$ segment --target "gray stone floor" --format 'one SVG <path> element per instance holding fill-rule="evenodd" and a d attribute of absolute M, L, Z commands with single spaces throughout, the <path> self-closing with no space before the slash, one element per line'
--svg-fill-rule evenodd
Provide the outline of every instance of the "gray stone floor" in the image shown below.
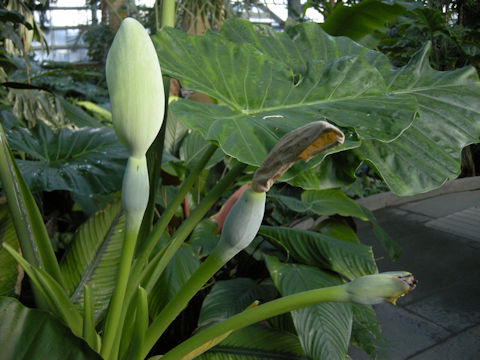
<path fill-rule="evenodd" d="M 405 270 L 412 272 L 419 282 L 416 290 L 399 300 L 397 306 L 382 304 L 374 307 L 389 345 L 381 354 L 379 359 L 401 360 L 405 359 L 424 360 L 480 360 L 480 217 L 480 189 L 438 195 L 422 200 L 415 200 L 393 207 L 381 209 L 374 212 L 380 224 L 402 247 L 402 255 L 397 262 L 392 263 L 378 243 L 370 227 L 365 223 L 358 223 L 359 235 L 363 242 L 372 245 L 377 259 L 380 271 Z M 353 360 L 369 359 L 366 355 L 357 349 L 352 349 L 350 353 Z"/>

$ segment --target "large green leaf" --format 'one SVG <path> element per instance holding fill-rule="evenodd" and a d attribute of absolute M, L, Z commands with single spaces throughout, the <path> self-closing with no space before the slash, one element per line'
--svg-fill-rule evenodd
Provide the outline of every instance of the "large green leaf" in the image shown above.
<path fill-rule="evenodd" d="M 378 29 L 384 26 L 386 22 L 394 19 L 406 11 L 405 7 L 397 3 L 386 2 L 381 0 L 365 0 L 352 6 L 345 6 L 342 1 L 338 3 L 322 25 L 322 28 L 331 35 L 338 36 L 346 36 L 354 40 L 358 40 Z"/>
<path fill-rule="evenodd" d="M 21 289 L 15 289 L 16 284 L 19 276 L 19 270 L 17 262 L 15 261 L 1 245 L 5 243 L 15 248 L 19 248 L 18 240 L 12 220 L 10 216 L 6 205 L 2 204 L 0 207 L 0 296 L 10 296 Z"/>
<path fill-rule="evenodd" d="M 338 272 L 350 279 L 378 272 L 371 248 L 367 246 L 336 239 L 325 235 L 309 231 L 279 227 L 262 226 L 258 234 L 263 236 L 275 245 L 284 250 L 295 260 L 306 265 L 311 265 Z"/>
<path fill-rule="evenodd" d="M 22 267 L 27 274 L 34 285 L 41 293 L 43 298 L 47 303 L 52 313 L 56 314 L 59 318 L 63 319 L 68 326 L 76 336 L 81 336 L 82 332 L 82 325 L 83 321 L 81 315 L 74 306 L 61 284 L 60 284 L 49 274 L 41 268 L 33 266 L 19 254 L 16 250 L 7 244 L 3 244 L 3 246 L 9 253 Z"/>
<path fill-rule="evenodd" d="M 366 50 L 357 45 L 353 46 L 345 41 L 338 42 L 327 35 L 314 23 L 302 28 L 303 39 L 298 40 L 303 46 L 307 44 L 322 54 L 322 59 L 312 58 L 306 66 L 305 73 L 294 72 L 283 62 L 262 53 L 247 43 L 235 44 L 221 36 L 210 33 L 201 37 L 190 36 L 174 30 L 165 30 L 154 38 L 165 71 L 175 77 L 179 77 L 184 85 L 200 90 L 217 99 L 230 108 L 179 101 L 172 106 L 174 112 L 191 127 L 202 133 L 206 138 L 218 141 L 224 150 L 245 162 L 259 165 L 267 151 L 285 132 L 312 121 L 327 117 L 335 120 L 336 125 L 355 128 L 360 137 L 390 141 L 399 136 L 414 120 L 417 103 L 410 95 L 386 94 L 386 83 L 376 68 L 367 61 Z M 263 41 L 271 40 L 277 45 L 290 46 L 298 51 L 302 50 L 285 34 L 277 34 L 274 39 L 258 34 Z M 250 26 L 238 21 L 226 26 L 226 32 L 236 31 L 235 25 L 242 27 Z M 186 117 L 193 108 L 201 112 L 196 116 Z"/>
<path fill-rule="evenodd" d="M 270 328 L 265 326 L 253 325 L 235 332 L 230 335 L 220 343 L 205 353 L 195 358 L 201 360 L 306 360 L 309 359 L 305 356 L 299 341 L 295 335 Z"/>
<path fill-rule="evenodd" d="M 32 160 L 17 160 L 18 166 L 28 185 L 34 191 L 68 190 L 81 195 L 108 194 L 119 190 L 120 188 L 127 156 L 127 152 L 118 141 L 113 129 L 108 127 L 94 128 L 84 128 L 73 130 L 64 127 L 55 133 L 45 124 L 38 122 L 36 127 L 31 130 L 19 127 L 10 129 L 7 133 L 8 140 L 13 150 L 25 152 L 33 158 Z"/>
<path fill-rule="evenodd" d="M 349 242 L 356 243 L 361 243 L 354 229 L 349 225 L 345 219 L 341 218 L 328 218 L 320 223 L 317 228 L 322 234 L 338 239 Z"/>
<path fill-rule="evenodd" d="M 369 220 L 363 209 L 359 204 L 340 191 L 331 189 L 333 190 L 327 190 L 307 191 L 303 192 L 301 198 L 303 203 L 308 205 L 310 210 L 319 215 L 332 215 L 337 214 L 343 216 L 352 216 L 365 221 Z"/>
<path fill-rule="evenodd" d="M 180 147 L 179 151 L 180 159 L 184 161 L 185 166 L 190 169 L 194 167 L 201 159 L 205 152 L 209 147 L 210 143 L 203 139 L 199 134 L 195 133 L 191 133 L 186 135 Z M 208 162 L 204 168 L 210 168 L 216 164 L 224 158 L 224 155 L 221 150 L 217 148 L 217 149 Z"/>
<path fill-rule="evenodd" d="M 94 314 L 97 322 L 108 306 L 115 284 L 119 260 L 124 236 L 124 217 L 122 213 L 120 202 L 117 202 L 91 217 L 76 231 L 75 236 L 61 261 L 61 269 L 65 279 L 66 289 L 72 301 L 80 307 L 83 307 L 83 297 L 84 285 L 89 284 L 94 300 Z"/>
<path fill-rule="evenodd" d="M 371 162 L 393 191 L 403 196 L 431 189 L 458 175 L 461 147 L 477 141 L 480 134 L 480 86 L 474 68 L 467 68 L 449 72 L 437 72 L 428 65 L 428 46 L 404 68 L 393 68 L 386 57 L 380 53 L 365 48 L 346 38 L 331 38 L 316 24 L 302 24 L 291 29 L 286 33 L 276 33 L 266 27 L 257 27 L 245 21 L 233 20 L 225 23 L 220 34 L 209 33 L 204 36 L 192 36 L 166 28 L 153 38 L 165 72 L 181 80 L 185 86 L 201 91 L 218 100 L 220 105 L 209 105 L 183 100 L 172 105 L 172 110 L 186 125 L 202 134 L 204 138 L 218 142 L 224 152 L 248 164 L 259 165 L 276 141 L 288 131 L 315 120 L 326 119 L 343 128 L 347 133 L 347 140 L 353 139 L 361 148 L 354 150 L 359 162 L 349 164 L 349 174 L 363 161 Z M 321 181 L 309 181 L 320 186 Z M 298 184 L 303 187 L 304 179 Z"/>
<path fill-rule="evenodd" d="M 87 343 L 72 334 L 70 330 L 56 319 L 46 312 L 25 307 L 15 299 L 6 297 L 0 297 L 0 339 L 1 357 L 4 359 L 24 360 L 29 359 L 41 359 L 62 360 L 66 359 L 75 360 L 88 360 L 101 359 L 100 355 L 90 349 Z"/>
<path fill-rule="evenodd" d="M 352 309 L 350 304 L 340 303 L 323 303 L 291 312 L 294 323 L 303 348 L 307 356 L 313 360 L 336 359 L 346 359 L 352 324 Z M 303 291 L 342 284 L 341 280 L 314 267 L 294 264 L 283 264 L 273 257 L 267 257 L 267 266 L 278 290 L 284 296 Z"/>
<path fill-rule="evenodd" d="M 354 150 L 360 158 L 371 163 L 377 170 L 392 190 L 401 195 L 410 195 L 431 190 L 456 177 L 460 171 L 461 149 L 465 146 L 479 141 L 480 133 L 480 86 L 477 73 L 474 68 L 466 67 L 454 71 L 440 72 L 432 69 L 428 60 L 431 46 L 429 43 L 412 58 L 404 68 L 391 69 L 386 59 L 380 56 L 373 60 L 388 82 L 390 91 L 411 93 L 417 100 L 419 108 L 419 119 L 394 142 L 387 144 L 372 140 L 364 141 L 359 149 Z"/>

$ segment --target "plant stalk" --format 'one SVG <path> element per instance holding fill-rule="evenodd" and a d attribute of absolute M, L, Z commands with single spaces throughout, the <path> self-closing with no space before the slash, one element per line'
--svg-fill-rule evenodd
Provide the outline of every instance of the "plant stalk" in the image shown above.
<path fill-rule="evenodd" d="M 139 229 L 140 224 L 136 218 L 136 214 L 129 216 L 128 212 L 126 215 L 126 231 L 122 249 L 118 271 L 116 286 L 110 303 L 110 307 L 107 316 L 105 327 L 105 333 L 100 354 L 105 359 L 110 359 L 115 338 L 117 333 L 122 327 L 122 311 L 133 257 L 135 248 L 135 244 Z M 131 217 L 135 217 L 135 219 L 131 219 Z"/>
<path fill-rule="evenodd" d="M 201 265 L 182 287 L 178 293 L 171 299 L 156 318 L 156 319 L 147 330 L 145 338 L 143 355 L 147 355 L 150 350 L 168 327 L 183 310 L 185 309 L 189 302 L 202 287 L 225 263 L 222 259 L 213 252 Z"/>
<path fill-rule="evenodd" d="M 163 233 L 167 227 L 176 210 L 183 200 L 185 196 L 193 185 L 201 171 L 203 170 L 206 164 L 217 148 L 215 145 L 211 144 L 195 168 L 190 173 L 183 183 L 174 200 L 167 207 L 158 221 L 155 225 L 142 246 L 138 250 L 134 265 L 132 276 L 134 279 L 139 276 L 140 272 L 148 261 L 149 256 Z M 137 284 L 133 287 L 136 288 Z"/>
<path fill-rule="evenodd" d="M 191 213 L 189 217 L 185 220 L 172 237 L 155 269 L 155 276 L 150 278 L 156 281 L 182 244 L 198 223 L 205 215 L 207 212 L 224 192 L 230 184 L 234 182 L 237 177 L 241 174 L 247 165 L 239 163 L 234 166 L 224 178 L 218 183 L 214 187 L 200 203 Z M 148 286 L 144 286 L 144 288 L 148 288 Z"/>
<path fill-rule="evenodd" d="M 162 356 L 162 360 L 191 359 L 187 356 L 195 351 L 195 357 L 204 351 L 208 350 L 208 347 L 197 352 L 199 348 L 211 341 L 221 336 L 232 332 L 266 319 L 285 313 L 301 308 L 306 307 L 325 302 L 348 302 L 349 298 L 345 284 L 336 286 L 312 290 L 298 293 L 277 299 L 244 311 L 228 319 L 199 332 Z M 147 338 L 145 344 L 147 344 Z"/>
<path fill-rule="evenodd" d="M 175 27 L 175 0 L 163 0 L 162 2 L 161 17 L 161 26 L 164 27 L 166 26 Z"/>
<path fill-rule="evenodd" d="M 215 151 L 217 147 L 212 144 L 205 153 L 202 158 L 183 183 L 175 199 L 169 205 L 144 242 L 137 250 L 137 255 L 132 265 L 130 276 L 127 286 L 126 292 L 121 300 L 125 303 L 119 319 L 119 323 L 123 324 L 125 320 L 127 309 L 142 278 L 142 271 L 147 263 L 151 253 L 174 214 L 176 210 L 183 200 L 186 193 L 190 190 L 199 174 Z M 117 333 L 116 338 L 121 337 L 121 329 L 117 329 Z M 118 351 L 116 344 L 111 351 L 114 353 Z"/>

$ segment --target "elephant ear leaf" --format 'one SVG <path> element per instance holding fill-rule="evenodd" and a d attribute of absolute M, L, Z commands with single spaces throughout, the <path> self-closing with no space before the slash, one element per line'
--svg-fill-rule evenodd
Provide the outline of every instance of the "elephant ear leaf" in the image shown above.
<path fill-rule="evenodd" d="M 414 121 L 417 108 L 416 100 L 408 94 L 388 94 L 385 81 L 375 66 L 367 61 L 368 50 L 349 40 L 332 38 L 316 24 L 303 24 L 294 39 L 285 34 L 277 34 L 240 20 L 226 22 L 225 29 L 219 34 L 208 33 L 204 36 L 193 36 L 171 29 L 161 30 L 153 39 L 162 62 L 162 71 L 180 79 L 185 86 L 205 93 L 218 100 L 221 105 L 209 105 L 180 100 L 172 104 L 172 112 L 189 127 L 196 130 L 208 140 L 217 141 L 224 152 L 246 163 L 258 166 L 280 138 L 294 129 L 315 121 L 327 119 L 339 127 L 352 129 L 361 138 L 391 141 L 397 137 Z M 233 36 L 235 32 L 245 36 L 245 42 Z M 198 55 L 194 59 L 189 55 L 193 49 Z M 279 48 L 279 52 L 275 52 L 273 47 Z M 230 69 L 244 69 L 234 72 Z"/>
<path fill-rule="evenodd" d="M 440 186 L 448 180 L 456 178 L 460 171 L 462 147 L 479 142 L 480 132 L 480 84 L 476 70 L 472 67 L 466 67 L 451 71 L 438 72 L 430 66 L 429 59 L 432 44 L 428 43 L 415 54 L 407 65 L 401 68 L 392 68 L 385 58 L 377 56 L 372 60 L 383 75 L 389 85 L 389 91 L 395 93 L 408 93 L 415 97 L 418 104 L 418 116 L 412 125 L 395 141 L 387 143 L 372 139 L 363 141 L 361 146 L 353 151 L 363 160 L 371 164 L 385 181 L 392 191 L 399 195 L 405 196 L 428 191 Z"/>
<path fill-rule="evenodd" d="M 113 129 L 109 127 L 104 127 L 72 129 L 62 128 L 55 132 L 42 122 L 38 122 L 32 130 L 20 127 L 15 127 L 8 130 L 6 135 L 13 150 L 22 151 L 29 155 L 30 159 L 24 160 L 17 160 L 18 166 L 26 182 L 32 191 L 42 191 L 64 190 L 83 195 L 92 195 L 109 194 L 120 190 L 122 177 L 125 166 L 127 156 L 125 148 L 119 143 Z"/>
<path fill-rule="evenodd" d="M 69 329 L 48 313 L 40 310 L 26 308 L 19 302 L 13 298 L 5 297 L 0 297 L 0 339 L 1 357 L 5 359 L 38 359 L 61 360 L 65 359 L 74 360 L 101 360 L 100 355 L 95 352 L 81 339 L 73 335 Z"/>
<path fill-rule="evenodd" d="M 176 101 L 170 109 L 188 127 L 195 130 L 208 140 L 217 142 L 225 153 L 247 164 L 258 166 L 281 137 L 296 128 L 318 120 L 327 120 L 345 131 L 346 139 L 343 145 L 325 154 L 327 159 L 333 153 L 347 152 L 352 155 L 348 175 L 341 172 L 347 166 L 338 160 L 321 170 L 341 175 L 331 186 L 351 182 L 351 176 L 362 161 L 370 164 L 385 181 L 392 191 L 403 196 L 432 190 L 459 175 L 461 148 L 477 141 L 480 136 L 480 83 L 473 67 L 441 72 L 430 68 L 428 57 L 431 45 L 427 45 L 415 55 L 407 66 L 400 68 L 393 67 L 386 56 L 379 52 L 364 47 L 345 37 L 331 37 L 316 24 L 301 24 L 281 33 L 238 19 L 227 21 L 219 34 L 208 33 L 204 36 L 193 36 L 171 29 L 164 29 L 153 37 L 162 61 L 162 71 L 181 80 L 186 87 L 205 93 L 218 100 L 218 104 L 203 104 L 185 100 Z M 283 178 L 289 183 L 319 189 L 326 179 L 304 171 L 321 164 L 322 158 L 306 163 L 295 164 Z M 192 50 L 199 56 L 191 57 Z"/>

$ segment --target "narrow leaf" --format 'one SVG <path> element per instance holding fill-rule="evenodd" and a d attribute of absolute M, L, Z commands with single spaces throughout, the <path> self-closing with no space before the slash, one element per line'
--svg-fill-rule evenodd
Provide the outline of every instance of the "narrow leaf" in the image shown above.
<path fill-rule="evenodd" d="M 61 285 L 46 272 L 44 270 L 34 267 L 12 248 L 7 244 L 3 244 L 3 246 L 15 259 L 23 268 L 32 280 L 37 288 L 42 292 L 52 311 L 62 318 L 76 336 L 81 336 L 82 333 L 83 321 L 81 316 L 68 297 Z"/>
<path fill-rule="evenodd" d="M 147 328 L 149 324 L 148 303 L 146 291 L 142 287 L 138 287 L 135 299 L 135 319 L 133 324 L 127 323 L 124 325 L 132 328 L 132 335 L 129 348 L 126 354 L 123 358 L 127 360 L 132 359 L 137 360 L 141 360 L 141 354 Z"/>
<path fill-rule="evenodd" d="M 65 113 L 65 116 L 77 126 L 80 128 L 85 127 L 102 127 L 102 124 L 95 119 L 89 115 L 79 107 L 72 104 L 61 96 L 56 96 L 62 106 Z"/>
<path fill-rule="evenodd" d="M 0 179 L 8 200 L 8 204 L 23 254 L 28 261 L 34 265 L 44 269 L 49 274 L 58 282 L 63 285 L 63 278 L 44 224 L 43 219 L 30 191 L 22 177 L 8 146 L 3 129 L 0 124 Z"/>
<path fill-rule="evenodd" d="M 20 293 L 21 280 L 23 276 L 23 271 L 20 275 L 20 269 L 18 263 L 9 254 L 6 249 L 0 246 L 0 296 L 12 296 L 16 293 L 18 296 Z M 4 243 L 9 245 L 13 248 L 18 248 L 19 244 L 13 223 L 11 217 L 9 216 L 8 209 L 6 204 L 2 204 L 0 207 L 0 245 Z"/>
<path fill-rule="evenodd" d="M 92 349 L 93 349 L 99 353 L 100 347 L 99 337 L 95 329 L 94 310 L 94 303 L 90 289 L 89 285 L 84 285 L 84 304 L 83 308 L 84 312 L 83 321 L 83 329 L 82 336 Z"/>

